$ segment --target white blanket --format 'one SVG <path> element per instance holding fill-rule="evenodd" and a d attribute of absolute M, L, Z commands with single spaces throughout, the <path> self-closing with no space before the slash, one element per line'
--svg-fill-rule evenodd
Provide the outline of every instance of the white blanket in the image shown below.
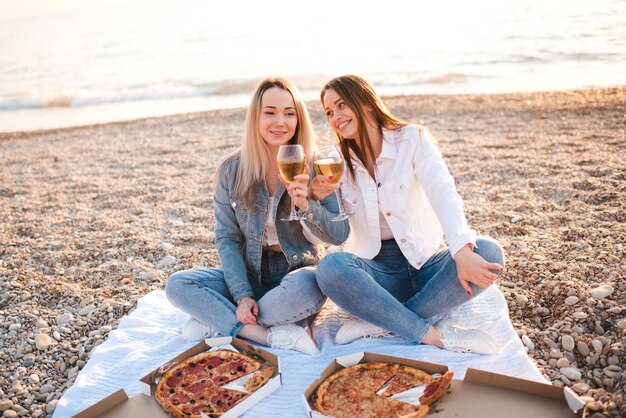
<path fill-rule="evenodd" d="M 243 417 L 307 417 L 301 402 L 301 394 L 319 374 L 334 358 L 351 353 L 365 351 L 409 358 L 447 365 L 455 374 L 455 379 L 462 379 L 468 367 L 480 369 L 546 383 L 546 381 L 527 355 L 522 344 L 510 322 L 505 298 L 496 286 L 492 286 L 473 300 L 432 321 L 446 317 L 459 324 L 476 327 L 486 331 L 501 344 L 501 353 L 494 356 L 455 353 L 429 346 L 412 344 L 400 338 L 361 339 L 345 345 L 334 345 L 334 337 L 338 328 L 349 316 L 332 304 L 328 304 L 316 319 L 312 329 L 322 354 L 311 356 L 288 350 L 269 350 L 279 355 L 283 379 L 282 387 L 248 411 Z M 162 291 L 154 291 L 141 298 L 136 309 L 121 320 L 118 328 L 110 332 L 107 340 L 92 353 L 91 358 L 79 374 L 74 384 L 60 399 L 54 412 L 53 418 L 70 417 L 107 396 L 120 388 L 124 388 L 130 397 L 141 392 L 138 379 L 194 344 L 183 340 L 180 334 L 181 326 L 188 317 L 170 304 Z"/>

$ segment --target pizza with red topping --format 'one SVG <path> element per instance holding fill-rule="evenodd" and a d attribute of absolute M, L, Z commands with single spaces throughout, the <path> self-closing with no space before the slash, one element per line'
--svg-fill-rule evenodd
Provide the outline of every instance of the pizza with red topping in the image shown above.
<path fill-rule="evenodd" d="M 156 387 L 155 398 L 168 413 L 176 418 L 200 418 L 202 412 L 211 417 L 219 417 L 247 397 L 250 393 L 221 387 L 226 384 L 248 374 L 259 371 L 250 379 L 254 384 L 246 384 L 245 389 L 251 392 L 262 386 L 274 373 L 274 369 L 247 355 L 229 350 L 218 350 L 198 354 L 189 358 L 174 366 L 163 374 Z"/>

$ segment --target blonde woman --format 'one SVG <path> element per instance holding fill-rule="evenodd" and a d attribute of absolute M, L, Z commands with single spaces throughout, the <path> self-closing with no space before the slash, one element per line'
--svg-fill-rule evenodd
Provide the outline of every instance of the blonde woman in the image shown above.
<path fill-rule="evenodd" d="M 338 212 L 337 201 L 330 197 L 315 201 L 308 198 L 308 174 L 297 176 L 294 183 L 284 184 L 279 177 L 276 160 L 280 144 L 302 144 L 309 161 L 315 150 L 316 142 L 307 110 L 298 90 L 288 80 L 281 78 L 267 78 L 258 85 L 247 112 L 243 145 L 220 163 L 215 176 L 215 235 L 221 268 L 187 270 L 173 274 L 167 281 L 166 294 L 169 301 L 192 317 L 183 327 L 182 334 L 185 339 L 196 340 L 215 335 L 239 336 L 274 348 L 291 349 L 310 354 L 320 353 L 316 343 L 305 329 L 294 323 L 306 319 L 320 310 L 326 299 L 317 286 L 313 267 L 321 256 L 321 242 L 339 245 L 347 238 L 349 229 L 347 221 L 339 222 L 330 221 Z M 306 214 L 303 221 L 282 221 L 290 213 L 291 198 L 299 211 Z"/>

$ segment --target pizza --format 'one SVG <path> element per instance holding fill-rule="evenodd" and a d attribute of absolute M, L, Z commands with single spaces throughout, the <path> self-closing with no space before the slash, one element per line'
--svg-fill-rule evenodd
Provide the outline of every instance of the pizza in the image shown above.
<path fill-rule="evenodd" d="M 248 396 L 252 392 L 262 386 L 274 373 L 274 369 L 251 357 L 244 354 L 229 350 L 219 350 L 197 354 L 173 366 L 162 375 L 156 387 L 155 398 L 168 413 L 176 418 L 200 418 L 202 412 L 211 417 L 218 417 L 229 410 Z M 244 386 L 247 392 L 224 388 L 220 386 L 259 370 Z"/>
<path fill-rule="evenodd" d="M 338 418 L 349 417 L 372 418 L 381 416 L 403 418 L 421 418 L 428 412 L 429 406 L 444 393 L 450 383 L 452 372 L 448 372 L 440 379 L 435 379 L 429 374 L 423 371 L 412 367 L 390 363 L 364 363 L 344 368 L 325 379 L 315 392 L 313 399 L 313 404 L 316 410 L 324 415 Z M 395 394 L 423 385 L 427 385 L 424 391 L 427 395 L 428 404 L 420 400 L 420 405 L 415 405 L 390 398 Z M 434 388 L 433 383 L 442 382 Z M 432 385 L 433 389 L 429 390 Z"/>
<path fill-rule="evenodd" d="M 453 371 L 449 371 L 439 378 L 435 380 L 426 387 L 420 399 L 420 404 L 425 405 L 430 405 L 440 398 L 450 386 L 453 375 Z"/>

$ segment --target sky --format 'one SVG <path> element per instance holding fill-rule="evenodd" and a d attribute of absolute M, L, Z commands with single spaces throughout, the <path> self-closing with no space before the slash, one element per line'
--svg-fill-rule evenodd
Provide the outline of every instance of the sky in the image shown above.
<path fill-rule="evenodd" d="M 0 19 L 11 19 L 36 16 L 43 16 L 71 11 L 82 10 L 95 10 L 112 6 L 140 2 L 145 0 L 0 0 Z"/>

